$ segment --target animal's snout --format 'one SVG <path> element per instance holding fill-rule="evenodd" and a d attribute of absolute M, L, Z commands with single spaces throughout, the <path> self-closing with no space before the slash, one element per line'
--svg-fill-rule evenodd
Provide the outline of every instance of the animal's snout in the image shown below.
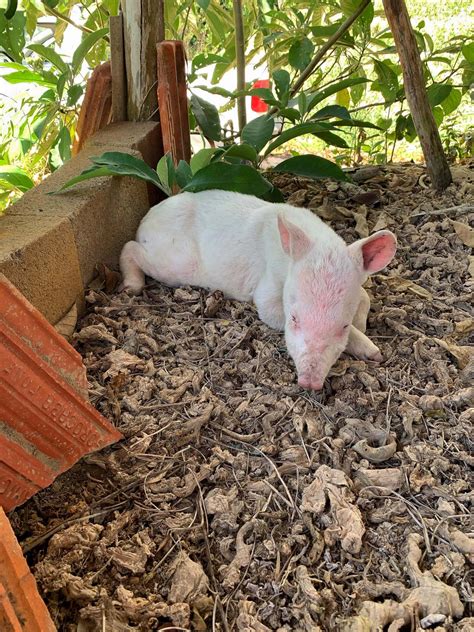
<path fill-rule="evenodd" d="M 317 391 L 322 390 L 323 386 L 323 382 L 319 379 L 315 379 L 308 376 L 302 376 L 298 378 L 298 383 L 301 387 L 309 390 L 313 390 Z"/>

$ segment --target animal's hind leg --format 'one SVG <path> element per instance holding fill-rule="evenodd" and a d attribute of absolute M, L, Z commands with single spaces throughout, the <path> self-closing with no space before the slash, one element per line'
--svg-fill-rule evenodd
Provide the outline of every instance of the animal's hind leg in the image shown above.
<path fill-rule="evenodd" d="M 142 263 L 144 254 L 142 245 L 135 241 L 128 241 L 125 245 L 122 250 L 120 257 L 120 268 L 123 280 L 121 285 L 119 291 L 125 290 L 133 294 L 139 294 L 142 290 L 145 284 L 145 275 L 142 268 Z"/>

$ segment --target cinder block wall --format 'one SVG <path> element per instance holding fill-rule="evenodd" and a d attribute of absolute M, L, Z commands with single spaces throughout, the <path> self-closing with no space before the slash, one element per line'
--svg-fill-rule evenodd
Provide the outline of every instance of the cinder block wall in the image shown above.
<path fill-rule="evenodd" d="M 83 182 L 59 195 L 51 196 L 49 192 L 58 190 L 63 184 L 91 165 L 89 157 L 99 155 L 106 151 L 123 151 L 142 158 L 154 168 L 163 152 L 159 125 L 155 122 L 124 122 L 110 125 L 92 137 L 82 151 L 36 187 L 29 191 L 0 218 L 0 270 L 52 324 L 56 323 L 76 304 L 80 310 L 83 304 L 84 288 L 94 276 L 96 264 L 101 262 L 113 267 L 117 266 L 119 254 L 124 243 L 133 237 L 140 221 L 151 205 L 158 201 L 158 191 L 138 179 L 126 177 L 104 177 Z"/>

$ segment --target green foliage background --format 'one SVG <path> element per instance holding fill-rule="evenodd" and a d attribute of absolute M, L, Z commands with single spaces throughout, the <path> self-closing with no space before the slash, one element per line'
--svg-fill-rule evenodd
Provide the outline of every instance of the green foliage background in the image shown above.
<path fill-rule="evenodd" d="M 243 3 L 247 63 L 267 64 L 272 80 L 271 89 L 254 91 L 270 105 L 278 126 L 265 120 L 249 125 L 240 138 L 256 153 L 250 160 L 257 165 L 271 150 L 318 154 L 346 165 L 362 162 L 382 162 L 420 155 L 413 123 L 405 101 L 401 73 L 380 0 L 371 3 L 356 22 L 326 54 L 301 89 L 293 95 L 293 85 L 309 62 L 348 16 L 355 12 L 361 0 L 248 0 Z M 13 98 L 0 89 L 0 210 L 69 158 L 80 104 L 90 69 L 108 58 L 108 18 L 119 11 L 119 0 L 19 0 L 0 0 L 0 73 L 9 86 L 20 87 Z M 469 0 L 434 2 L 407 0 L 422 57 L 429 97 L 449 157 L 454 160 L 470 154 L 473 144 L 474 42 L 474 10 Z M 225 162 L 240 162 L 245 159 L 240 149 L 233 158 L 226 148 L 240 137 L 237 130 L 222 130 L 222 116 L 239 95 L 222 89 L 219 82 L 226 71 L 235 66 L 234 19 L 231 0 L 180 0 L 166 3 L 167 38 L 184 39 L 191 62 L 189 77 L 192 126 L 208 138 L 224 144 Z M 67 29 L 81 32 L 81 41 L 70 59 L 58 53 Z M 197 87 L 226 97 L 226 103 L 219 111 L 192 91 Z"/>

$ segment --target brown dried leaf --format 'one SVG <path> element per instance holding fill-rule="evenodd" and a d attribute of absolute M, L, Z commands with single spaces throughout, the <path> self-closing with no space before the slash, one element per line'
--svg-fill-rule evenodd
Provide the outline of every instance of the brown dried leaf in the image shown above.
<path fill-rule="evenodd" d="M 127 372 L 131 368 L 144 367 L 144 361 L 134 355 L 127 352 L 122 349 L 117 349 L 112 351 L 106 356 L 110 363 L 110 367 L 104 374 L 104 378 L 113 377 L 122 372 Z"/>
<path fill-rule="evenodd" d="M 368 237 L 369 231 L 367 221 L 367 208 L 363 206 L 359 212 L 354 212 L 353 216 L 356 222 L 355 230 L 359 237 L 362 238 Z"/>
<path fill-rule="evenodd" d="M 365 529 L 360 511 L 351 501 L 353 497 L 349 490 L 349 482 L 344 472 L 321 465 L 315 473 L 315 480 L 303 489 L 301 509 L 319 515 L 324 511 L 327 497 L 330 504 L 330 512 L 333 522 L 331 526 L 331 535 L 341 540 L 341 545 L 343 549 L 351 553 L 358 553 L 362 545 L 362 539 Z"/>
<path fill-rule="evenodd" d="M 468 365 L 474 354 L 474 346 L 460 346 L 454 343 L 449 340 L 444 340 L 436 338 L 432 338 L 436 343 L 450 353 L 457 361 L 458 365 L 460 369 L 464 369 Z"/>
<path fill-rule="evenodd" d="M 399 292 L 403 292 L 408 291 L 420 297 L 431 301 L 433 297 L 429 291 L 412 281 L 407 279 L 404 279 L 398 276 L 391 276 L 387 277 L 384 277 L 384 282 L 388 284 L 391 288 Z"/>
<path fill-rule="evenodd" d="M 198 597 L 207 593 L 209 586 L 209 582 L 208 578 L 204 572 L 201 564 L 190 559 L 186 552 L 181 551 L 178 555 L 173 565 L 174 572 L 172 577 L 170 590 L 168 596 L 168 600 L 172 603 L 187 603 L 192 604 Z"/>
<path fill-rule="evenodd" d="M 470 226 L 459 221 L 451 220 L 451 224 L 452 224 L 456 233 L 460 239 L 463 243 L 465 245 L 471 248 L 474 248 L 474 230 L 470 228 Z"/>

